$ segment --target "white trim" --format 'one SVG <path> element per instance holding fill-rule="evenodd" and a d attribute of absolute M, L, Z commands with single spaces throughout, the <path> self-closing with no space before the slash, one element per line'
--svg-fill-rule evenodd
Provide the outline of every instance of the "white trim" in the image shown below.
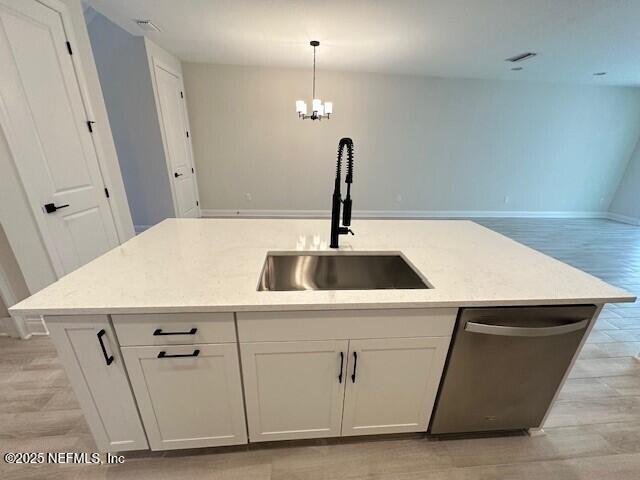
<path fill-rule="evenodd" d="M 619 214 L 612 212 L 607 212 L 606 217 L 606 218 L 611 220 L 629 224 L 634 225 L 640 225 L 640 218 L 635 218 Z"/>
<path fill-rule="evenodd" d="M 27 317 L 24 319 L 24 323 L 26 334 L 25 338 L 29 338 L 33 335 L 49 335 L 49 331 L 46 325 L 42 316 L 37 316 L 33 317 Z"/>
<path fill-rule="evenodd" d="M 609 214 L 605 212 L 585 211 L 411 211 L 363 210 L 353 212 L 353 218 L 384 219 L 416 219 L 439 218 L 609 218 Z M 324 218 L 330 218 L 330 211 L 326 210 L 242 210 L 220 209 L 202 209 L 202 216 L 206 218 Z"/>

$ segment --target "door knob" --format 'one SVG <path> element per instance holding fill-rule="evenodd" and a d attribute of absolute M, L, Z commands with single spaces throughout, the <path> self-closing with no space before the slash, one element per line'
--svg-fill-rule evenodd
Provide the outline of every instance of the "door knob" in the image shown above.
<path fill-rule="evenodd" d="M 59 209 L 69 207 L 69 204 L 68 204 L 57 206 L 53 203 L 49 203 L 44 205 L 45 212 L 49 214 L 53 213 Z"/>
<path fill-rule="evenodd" d="M 176 172 L 174 172 L 174 173 L 174 177 L 177 178 L 180 176 L 184 175 Z"/>

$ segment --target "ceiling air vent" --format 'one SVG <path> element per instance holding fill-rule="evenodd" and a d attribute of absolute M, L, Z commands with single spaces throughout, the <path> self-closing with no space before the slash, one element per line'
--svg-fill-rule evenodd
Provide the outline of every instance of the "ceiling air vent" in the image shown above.
<path fill-rule="evenodd" d="M 161 29 L 149 20 L 143 19 L 136 19 L 138 20 L 134 20 L 134 21 L 142 30 L 152 32 L 159 32 L 160 30 Z"/>
<path fill-rule="evenodd" d="M 537 55 L 537 53 L 531 52 L 526 52 L 506 59 L 505 61 L 506 61 L 514 63 L 519 62 L 530 59 L 531 58 Z"/>

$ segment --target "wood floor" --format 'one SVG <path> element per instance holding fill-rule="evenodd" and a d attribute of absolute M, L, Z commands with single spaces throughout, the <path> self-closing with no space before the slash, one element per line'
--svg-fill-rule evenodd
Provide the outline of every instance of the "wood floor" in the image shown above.
<path fill-rule="evenodd" d="M 33 467 L 8 466 L 0 461 L 0 478 L 7 480 L 17 478 L 142 479 L 227 479 L 468 480 L 519 479 L 536 480 L 595 480 L 640 479 L 640 362 L 633 358 L 640 350 L 640 303 L 608 306 L 603 312 L 553 410 L 543 436 L 433 441 L 419 435 L 369 440 L 350 439 L 291 444 L 273 444 L 218 450 L 211 449 L 160 453 L 128 454 L 125 465 L 109 466 L 48 465 Z M 43 337 L 27 341 L 0 338 L 0 451 L 94 451 L 95 447 L 51 342 Z M 486 219 L 479 222 L 497 231 L 628 290 L 640 295 L 640 228 L 603 220 Z"/>

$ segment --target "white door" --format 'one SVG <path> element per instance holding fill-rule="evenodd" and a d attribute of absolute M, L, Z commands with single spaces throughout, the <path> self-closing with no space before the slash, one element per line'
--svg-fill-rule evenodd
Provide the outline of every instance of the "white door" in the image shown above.
<path fill-rule="evenodd" d="M 350 340 L 348 363 L 347 378 L 342 426 L 343 436 L 426 431 L 435 399 L 449 344 L 450 337 Z"/>
<path fill-rule="evenodd" d="M 152 450 L 206 447 L 247 443 L 246 429 L 237 345 L 230 344 L 200 344 L 176 346 L 121 347 L 135 395 Z"/>
<path fill-rule="evenodd" d="M 148 449 L 147 441 L 131 390 L 116 338 L 106 315 L 88 315 L 84 316 L 59 316 L 46 318 L 50 333 L 84 414 L 99 450 L 107 452 Z"/>
<path fill-rule="evenodd" d="M 181 78 L 164 65 L 156 63 L 154 67 L 158 92 L 161 122 L 165 140 L 165 146 L 177 217 L 199 217 L 199 211 L 194 167 L 191 156 L 191 147 Z"/>
<path fill-rule="evenodd" d="M 241 343 L 242 364 L 250 438 L 252 442 L 262 441 L 340 436 L 340 430 L 346 370 L 347 340 L 325 341 Z"/>
<path fill-rule="evenodd" d="M 35 1 L 27 0 L 0 0 L 0 127 L 4 129 L 17 169 L 58 275 L 66 274 L 119 244 L 117 235 L 88 122 L 89 118 L 83 100 L 71 53 L 59 13 Z"/>

